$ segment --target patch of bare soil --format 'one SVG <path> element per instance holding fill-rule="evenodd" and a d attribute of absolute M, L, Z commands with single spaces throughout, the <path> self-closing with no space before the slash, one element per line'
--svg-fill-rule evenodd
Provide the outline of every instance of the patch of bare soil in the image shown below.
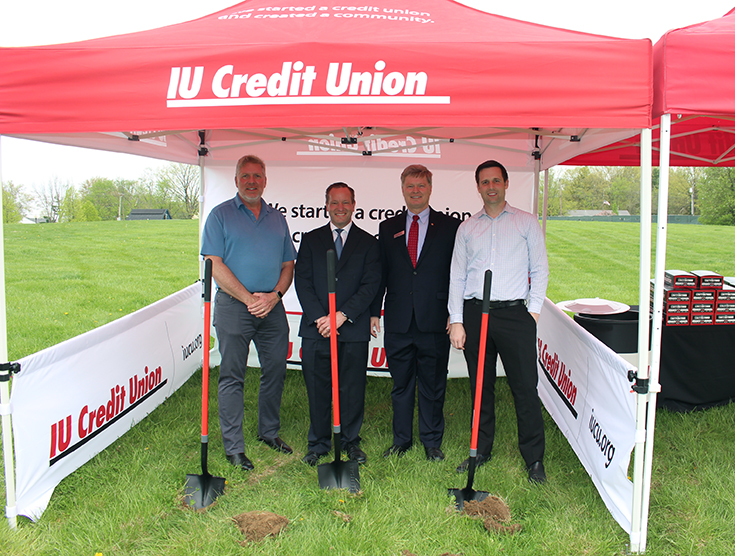
<path fill-rule="evenodd" d="M 256 471 L 250 471 L 248 474 L 248 485 L 254 485 L 271 476 L 279 469 L 284 465 L 290 461 L 287 459 L 280 459 L 270 466 L 260 469 Z"/>
<path fill-rule="evenodd" d="M 269 512 L 253 511 L 240 514 L 232 518 L 240 530 L 247 540 L 241 543 L 244 547 L 249 542 L 259 542 L 269 536 L 275 537 L 283 531 L 289 522 L 288 518 Z"/>
<path fill-rule="evenodd" d="M 464 503 L 463 513 L 471 517 L 482 519 L 485 527 L 488 531 L 506 534 L 513 534 L 519 532 L 522 527 L 520 524 L 510 524 L 511 520 L 511 514 L 510 509 L 506 503 L 501 498 L 491 495 L 481 501 L 468 501 Z"/>

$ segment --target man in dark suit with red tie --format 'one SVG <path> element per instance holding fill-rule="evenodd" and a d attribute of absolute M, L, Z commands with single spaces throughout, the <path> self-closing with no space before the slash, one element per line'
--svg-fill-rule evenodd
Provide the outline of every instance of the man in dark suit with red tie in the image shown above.
<path fill-rule="evenodd" d="M 391 395 L 393 407 L 393 443 L 383 456 L 402 455 L 413 445 L 413 424 L 414 402 L 418 386 L 419 437 L 429 460 L 440 461 L 445 458 L 441 449 L 444 427 L 443 409 L 446 387 L 450 346 L 448 335 L 448 314 L 447 307 L 450 267 L 455 235 L 461 221 L 432 209 L 429 204 L 432 187 L 432 173 L 423 165 L 410 165 L 401 173 L 401 186 L 407 211 L 382 222 L 379 228 L 379 239 L 382 267 L 381 286 L 371 308 L 371 331 L 374 336 L 380 331 L 380 311 L 385 293 L 384 322 L 384 343 L 388 365 L 394 383 Z"/>
<path fill-rule="evenodd" d="M 370 304 L 374 300 L 381 280 L 380 257 L 378 242 L 372 235 L 357 227 L 352 221 L 355 204 L 354 190 L 345 183 L 339 182 L 328 186 L 326 193 L 326 207 L 331 222 L 303 235 L 295 266 L 295 287 L 303 312 L 299 332 L 302 339 L 302 368 L 309 401 L 310 427 L 308 434 L 308 451 L 302 461 L 313 466 L 331 450 L 331 370 L 330 335 L 336 331 L 330 331 L 326 252 L 334 248 L 338 258 L 336 266 L 336 317 L 338 354 L 341 436 L 348 458 L 359 463 L 366 462 L 366 454 L 361 450 L 359 433 L 363 421 L 370 326 Z"/>

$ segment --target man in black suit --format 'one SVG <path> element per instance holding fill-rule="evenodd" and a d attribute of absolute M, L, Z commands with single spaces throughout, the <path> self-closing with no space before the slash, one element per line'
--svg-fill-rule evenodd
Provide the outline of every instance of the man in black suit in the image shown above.
<path fill-rule="evenodd" d="M 296 291 L 303 311 L 299 333 L 302 339 L 302 368 L 309 401 L 310 427 L 308 434 L 308 451 L 302 461 L 313 466 L 331 450 L 331 359 L 329 338 L 331 333 L 338 333 L 338 354 L 341 436 L 349 459 L 361 463 L 366 462 L 366 455 L 360 448 L 359 434 L 363 419 L 370 326 L 370 304 L 375 298 L 381 279 L 379 246 L 375 238 L 351 222 L 355 206 L 354 190 L 345 183 L 337 182 L 326 189 L 326 208 L 330 218 L 330 223 L 305 234 L 302 239 L 295 270 Z M 336 268 L 336 287 L 337 331 L 330 331 L 326 252 L 334 248 L 338 257 Z"/>
<path fill-rule="evenodd" d="M 380 331 L 380 310 L 385 292 L 384 324 L 385 328 L 384 343 L 388 364 L 394 383 L 391 395 L 393 404 L 393 443 L 383 456 L 403 455 L 413 444 L 413 418 L 415 394 L 418 385 L 419 436 L 429 460 L 440 461 L 445 458 L 441 449 L 444 427 L 443 408 L 447 381 L 449 350 L 447 303 L 451 260 L 455 235 L 461 221 L 432 209 L 429 204 L 432 187 L 432 173 L 423 165 L 410 165 L 401 174 L 401 185 L 407 211 L 382 222 L 379 228 L 379 238 L 382 266 L 381 287 L 371 307 L 371 331 L 374 336 Z"/>

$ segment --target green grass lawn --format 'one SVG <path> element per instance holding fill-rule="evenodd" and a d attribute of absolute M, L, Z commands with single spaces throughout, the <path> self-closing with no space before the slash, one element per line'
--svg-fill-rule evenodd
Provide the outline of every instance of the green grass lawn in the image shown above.
<path fill-rule="evenodd" d="M 252 473 L 240 472 L 225 463 L 216 414 L 216 391 L 212 388 L 210 403 L 210 472 L 228 478 L 227 492 L 204 514 L 182 508 L 181 497 L 186 473 L 200 473 L 199 440 L 200 373 L 146 419 L 59 485 L 42 520 L 34 524 L 22 517 L 16 532 L 0 523 L 0 554 L 7 555 L 293 555 L 536 555 L 624 555 L 628 537 L 610 515 L 566 440 L 546 414 L 548 485 L 530 487 L 517 446 L 513 401 L 505 380 L 498 380 L 497 406 L 498 426 L 492 462 L 478 470 L 474 486 L 505 498 L 522 532 L 511 536 L 487 533 L 479 522 L 452 513 L 446 489 L 466 486 L 466 475 L 456 475 L 454 468 L 468 453 L 470 408 L 468 380 L 450 380 L 446 405 L 445 463 L 428 463 L 420 446 L 400 459 L 383 459 L 381 454 L 391 443 L 390 380 L 369 377 L 362 445 L 370 459 L 360 470 L 362 494 L 319 490 L 316 470 L 299 462 L 305 451 L 308 416 L 305 388 L 299 371 L 288 372 L 282 410 L 282 437 L 297 450 L 293 456 L 277 454 L 255 440 L 258 371 L 246 376 L 246 451 L 257 467 Z M 13 360 L 113 320 L 191 284 L 197 277 L 197 221 L 119 222 L 5 227 L 9 351 Z M 735 449 L 735 404 L 692 414 L 658 412 L 647 554 L 655 555 L 730 554 L 735 533 L 735 471 L 731 460 Z M 553 301 L 597 296 L 637 305 L 639 228 L 636 224 L 552 221 L 547 230 L 551 278 L 548 294 Z M 671 225 L 667 268 L 712 270 L 735 276 L 735 228 Z M 242 538 L 231 517 L 250 510 L 273 511 L 291 520 L 284 534 L 255 545 L 240 546 Z"/>

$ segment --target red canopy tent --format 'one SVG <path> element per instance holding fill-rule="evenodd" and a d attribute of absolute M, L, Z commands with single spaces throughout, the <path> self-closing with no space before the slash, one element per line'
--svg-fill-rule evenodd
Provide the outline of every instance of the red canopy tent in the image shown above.
<path fill-rule="evenodd" d="M 659 166 L 660 146 L 660 117 L 665 114 L 671 115 L 670 166 L 735 166 L 735 73 L 732 69 L 735 56 L 735 8 L 721 18 L 669 31 L 654 45 L 654 91 L 653 164 Z M 635 136 L 628 139 L 568 160 L 565 164 L 578 165 L 636 166 L 640 160 L 640 136 Z"/>
<path fill-rule="evenodd" d="M 272 166 L 292 167 L 305 160 L 304 153 L 319 154 L 321 165 L 348 167 L 364 172 L 382 166 L 405 166 L 407 157 L 432 166 L 471 172 L 479 161 L 494 157 L 504 162 L 512 172 L 533 175 L 575 156 L 634 135 L 651 125 L 652 50 L 650 40 L 628 40 L 563 30 L 492 15 L 446 0 L 407 0 L 398 5 L 382 0 L 359 6 L 337 0 L 294 0 L 286 7 L 276 7 L 266 0 L 250 0 L 194 21 L 143 32 L 60 45 L 0 49 L 0 135 L 135 154 L 208 167 L 230 167 L 244 151 L 258 152 Z M 412 148 L 418 146 L 441 145 L 441 153 Z M 538 203 L 531 195 L 522 207 L 534 211 Z"/>
<path fill-rule="evenodd" d="M 230 148 L 251 141 L 276 143 L 334 132 L 357 138 L 367 128 L 382 136 L 410 130 L 422 136 L 482 145 L 502 145 L 510 166 L 533 168 L 533 151 L 540 151 L 545 168 L 650 125 L 650 41 L 626 40 L 557 29 L 488 14 L 447 0 L 409 1 L 400 8 L 382 0 L 367 6 L 346 6 L 334 0 L 315 3 L 298 0 L 281 9 L 263 0 L 251 0 L 194 21 L 143 32 L 61 45 L 0 49 L 0 134 L 137 154 L 196 164 L 202 139 L 208 148 L 208 160 L 236 160 L 239 150 Z"/>
<path fill-rule="evenodd" d="M 735 55 L 735 8 L 721 18 L 669 31 L 654 46 L 653 164 L 660 167 L 655 284 L 653 311 L 652 355 L 650 369 L 652 400 L 649 404 L 646 419 L 650 425 L 647 430 L 645 462 L 642 466 L 643 484 L 650 485 L 652 470 L 653 432 L 655 423 L 656 393 L 660 390 L 659 379 L 664 275 L 666 264 L 669 166 L 735 166 L 735 73 L 731 70 Z M 639 165 L 641 153 L 641 136 L 636 136 L 567 160 L 564 164 L 624 166 Z M 636 546 L 645 550 L 649 494 L 646 490 L 643 497 L 640 543 Z"/>

